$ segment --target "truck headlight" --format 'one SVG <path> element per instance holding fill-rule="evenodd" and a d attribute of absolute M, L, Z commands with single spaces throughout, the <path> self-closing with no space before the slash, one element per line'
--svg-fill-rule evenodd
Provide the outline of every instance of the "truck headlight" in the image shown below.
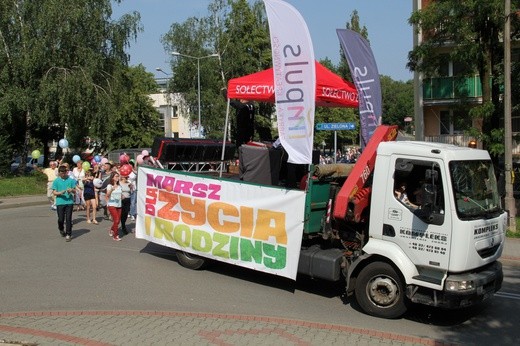
<path fill-rule="evenodd" d="M 474 284 L 472 280 L 468 280 L 458 281 L 447 280 L 446 283 L 446 289 L 449 291 L 462 291 L 471 290 L 474 288 Z"/>

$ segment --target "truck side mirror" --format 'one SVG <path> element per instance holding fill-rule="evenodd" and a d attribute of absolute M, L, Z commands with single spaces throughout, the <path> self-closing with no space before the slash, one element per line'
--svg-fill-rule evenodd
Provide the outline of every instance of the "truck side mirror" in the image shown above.
<path fill-rule="evenodd" d="M 431 169 L 427 169 L 425 172 L 425 177 L 426 181 L 430 181 L 434 183 L 438 180 L 438 172 L 435 170 Z"/>
<path fill-rule="evenodd" d="M 418 217 L 424 222 L 430 224 L 438 225 L 442 225 L 444 221 L 444 214 L 439 209 L 437 205 L 437 185 L 433 184 L 428 184 L 426 183 L 421 186 L 422 202 L 421 208 L 414 211 L 414 214 Z M 426 173 L 426 177 L 435 180 L 434 174 L 430 174 Z M 432 170 L 426 170 L 435 173 L 438 173 Z"/>
<path fill-rule="evenodd" d="M 404 172 L 409 173 L 413 170 L 414 166 L 412 162 L 404 160 L 401 161 L 396 163 L 395 170 L 398 172 Z"/>

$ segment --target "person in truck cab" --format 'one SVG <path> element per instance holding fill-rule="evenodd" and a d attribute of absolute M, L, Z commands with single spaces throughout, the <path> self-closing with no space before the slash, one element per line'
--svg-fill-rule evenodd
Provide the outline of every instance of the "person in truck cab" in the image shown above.
<path fill-rule="evenodd" d="M 407 190 L 407 183 L 403 181 L 396 185 L 398 187 L 394 190 L 394 194 L 397 199 L 402 203 L 409 208 L 413 209 L 417 209 L 420 207 L 419 206 L 411 202 L 408 197 Z"/>

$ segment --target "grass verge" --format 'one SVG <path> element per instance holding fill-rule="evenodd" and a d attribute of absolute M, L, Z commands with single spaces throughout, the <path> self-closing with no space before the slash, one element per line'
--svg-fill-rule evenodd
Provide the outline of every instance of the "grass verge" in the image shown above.
<path fill-rule="evenodd" d="M 520 238 L 520 217 L 517 217 L 516 220 L 516 232 L 512 232 L 508 230 L 507 229 L 506 235 L 507 237 L 514 238 Z"/>
<path fill-rule="evenodd" d="M 18 176 L 6 176 L 0 177 L 0 197 L 8 197 L 28 195 L 46 195 L 47 186 L 47 177 L 43 174 L 39 172 L 34 172 L 28 175 Z"/>

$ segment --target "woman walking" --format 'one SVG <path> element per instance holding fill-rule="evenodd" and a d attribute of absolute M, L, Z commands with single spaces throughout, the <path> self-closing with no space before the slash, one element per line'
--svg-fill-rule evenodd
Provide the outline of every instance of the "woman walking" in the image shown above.
<path fill-rule="evenodd" d="M 72 175 L 77 182 L 75 198 L 75 211 L 84 210 L 85 208 L 84 206 L 85 204 L 83 188 L 83 181 L 85 177 L 85 171 L 83 168 L 83 162 L 84 161 L 80 160 L 76 162 L 76 167 L 73 168 Z"/>
<path fill-rule="evenodd" d="M 87 223 L 98 224 L 96 217 L 96 213 L 97 203 L 95 189 L 93 181 L 93 176 L 91 171 L 87 171 L 85 175 L 85 179 L 83 180 L 83 184 L 84 188 L 83 191 L 83 195 L 85 202 Z M 91 209 L 92 211 L 92 219 L 91 216 Z"/>
<path fill-rule="evenodd" d="M 108 211 L 112 217 L 112 225 L 109 234 L 116 241 L 122 241 L 118 234 L 118 229 L 121 217 L 122 197 L 122 191 L 121 186 L 119 182 L 120 176 L 118 172 L 113 172 L 108 185 L 106 189 L 106 198 Z"/>
<path fill-rule="evenodd" d="M 120 183 L 122 191 L 122 201 L 121 216 L 121 232 L 125 235 L 129 234 L 126 227 L 126 222 L 129 215 L 130 208 L 131 204 L 131 199 L 130 199 L 132 188 L 132 184 L 128 180 L 128 176 L 121 175 L 121 179 Z"/>

